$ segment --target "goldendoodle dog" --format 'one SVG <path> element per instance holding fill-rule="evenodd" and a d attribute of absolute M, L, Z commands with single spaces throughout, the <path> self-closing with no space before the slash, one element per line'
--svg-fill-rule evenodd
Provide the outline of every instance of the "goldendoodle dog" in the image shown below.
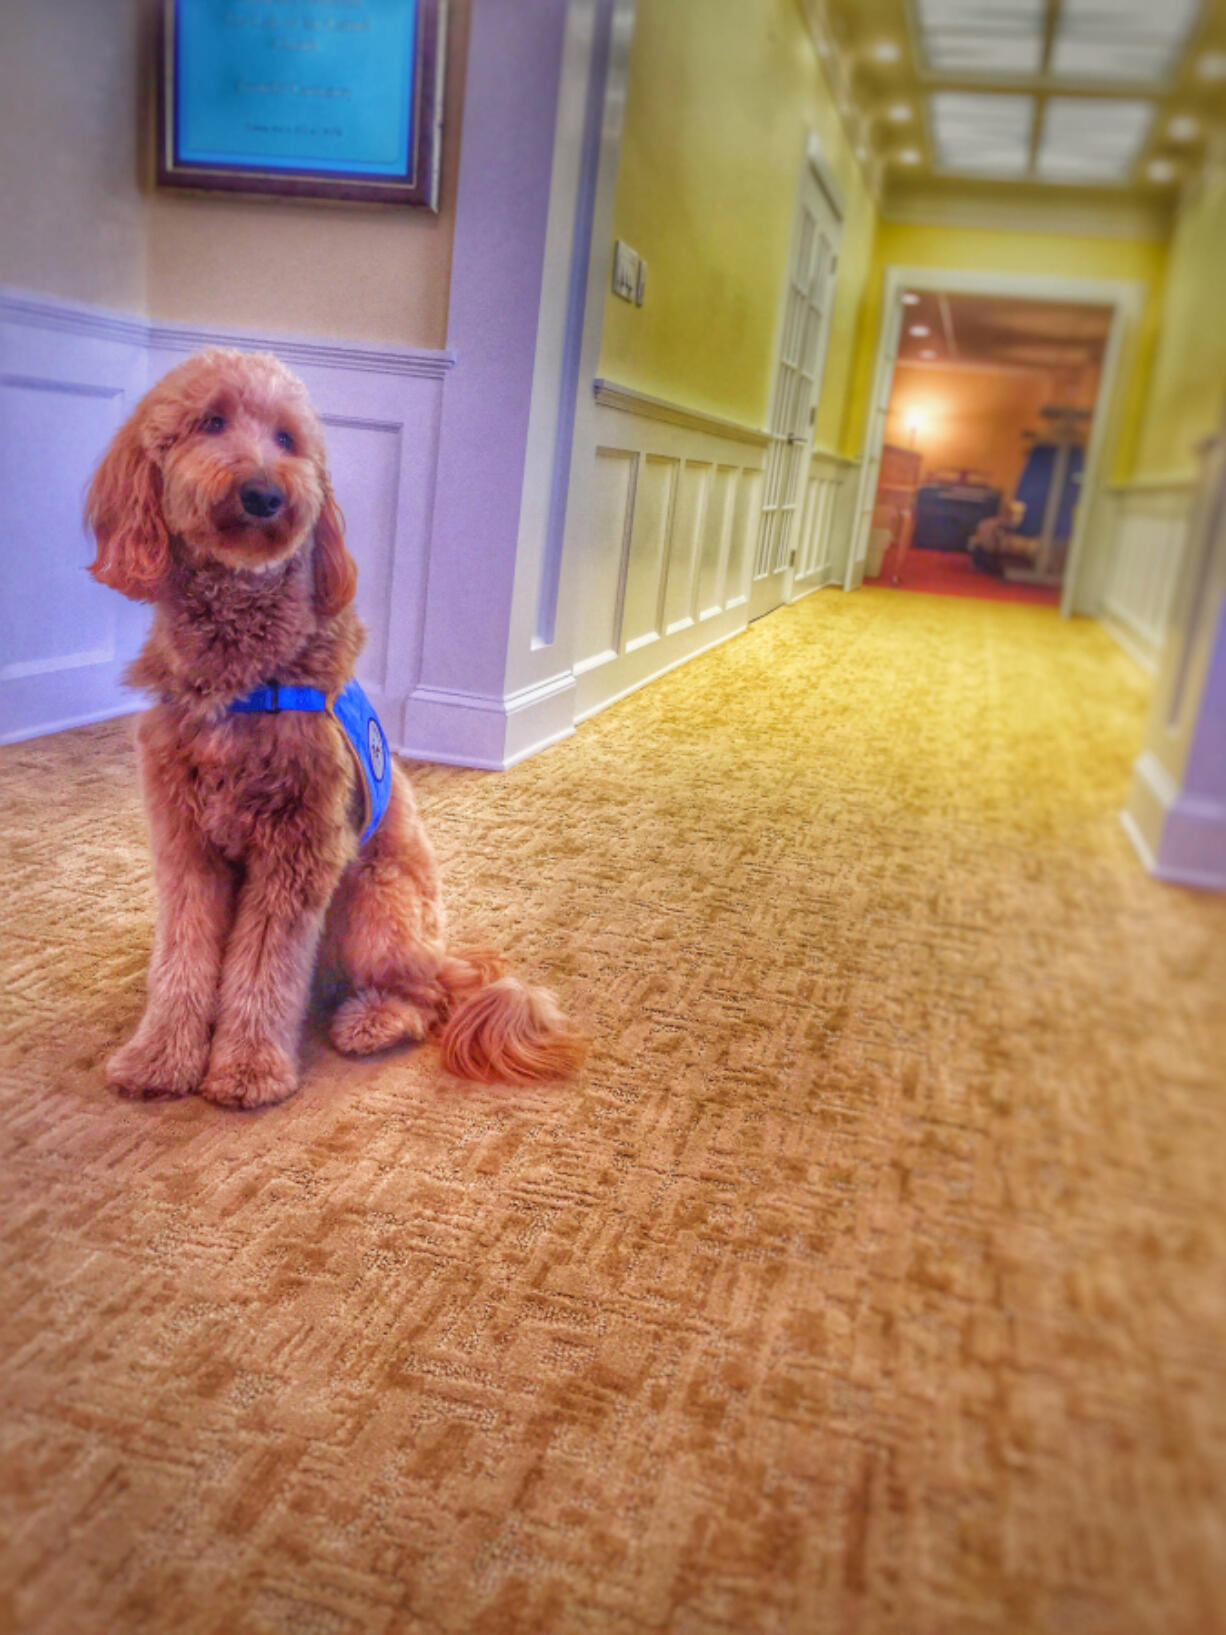
<path fill-rule="evenodd" d="M 153 842 L 159 913 L 144 1016 L 134 1037 L 108 1061 L 108 1082 L 129 1096 L 200 1094 L 218 1103 L 249 1108 L 281 1101 L 298 1087 L 297 1050 L 318 953 L 343 988 L 330 1033 L 341 1052 L 363 1054 L 437 1033 L 445 1067 L 462 1076 L 488 1081 L 537 1082 L 575 1072 L 584 1048 L 548 993 L 503 974 L 496 954 L 448 949 L 438 868 L 406 775 L 391 759 L 382 730 L 352 674 L 365 635 L 352 606 L 357 577 L 330 485 L 321 426 L 303 384 L 273 356 L 216 349 L 185 361 L 148 393 L 115 437 L 92 482 L 86 513 L 98 545 L 91 571 L 100 582 L 156 607 L 151 632 L 127 679 L 155 700 L 138 724 L 139 759 Z"/>

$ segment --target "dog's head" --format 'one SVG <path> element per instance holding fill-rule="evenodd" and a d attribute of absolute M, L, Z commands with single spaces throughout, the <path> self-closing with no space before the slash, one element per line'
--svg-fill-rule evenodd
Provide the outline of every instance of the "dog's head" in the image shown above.
<path fill-rule="evenodd" d="M 145 396 L 115 438 L 93 478 L 87 502 L 87 520 L 97 539 L 97 554 L 90 570 L 96 579 L 135 599 L 156 600 L 170 565 L 170 539 L 177 535 L 195 554 L 209 557 L 234 570 L 265 571 L 307 547 L 312 549 L 316 606 L 324 614 L 337 612 L 353 599 L 357 570 L 345 547 L 342 520 L 330 487 L 321 426 L 303 384 L 273 356 L 218 349 L 203 353 L 174 368 Z"/>

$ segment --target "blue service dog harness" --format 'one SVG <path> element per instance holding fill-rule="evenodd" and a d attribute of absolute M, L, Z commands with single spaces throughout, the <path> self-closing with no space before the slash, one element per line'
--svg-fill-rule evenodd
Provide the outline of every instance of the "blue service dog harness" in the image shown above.
<path fill-rule="evenodd" d="M 255 687 L 251 693 L 229 704 L 229 714 L 254 713 L 306 712 L 330 714 L 341 727 L 359 769 L 359 781 L 364 803 L 364 826 L 360 841 L 364 844 L 375 831 L 388 808 L 392 784 L 392 765 L 386 737 L 376 713 L 356 679 L 349 681 L 331 703 L 321 688 L 282 685 L 275 682 Z"/>

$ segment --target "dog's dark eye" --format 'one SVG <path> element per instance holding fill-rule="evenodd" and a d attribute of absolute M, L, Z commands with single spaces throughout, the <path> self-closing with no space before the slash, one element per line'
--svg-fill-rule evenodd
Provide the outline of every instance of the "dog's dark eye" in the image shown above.
<path fill-rule="evenodd" d="M 293 437 L 290 433 L 284 430 L 279 430 L 275 436 L 276 443 L 282 448 L 287 451 L 292 452 L 295 446 Z"/>
<path fill-rule="evenodd" d="M 214 414 L 205 418 L 201 424 L 201 429 L 205 434 L 212 435 L 220 434 L 225 428 L 225 422 L 224 417 L 218 414 Z"/>

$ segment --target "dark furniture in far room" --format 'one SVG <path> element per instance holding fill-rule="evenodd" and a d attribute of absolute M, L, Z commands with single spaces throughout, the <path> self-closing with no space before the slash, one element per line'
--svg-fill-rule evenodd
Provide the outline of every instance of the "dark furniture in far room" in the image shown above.
<path fill-rule="evenodd" d="M 966 480 L 968 474 L 963 473 L 957 481 L 936 481 L 921 486 L 917 492 L 913 544 L 917 548 L 962 551 L 968 550 L 970 538 L 981 521 L 996 514 L 1000 506 L 1001 494 L 999 488 Z"/>

